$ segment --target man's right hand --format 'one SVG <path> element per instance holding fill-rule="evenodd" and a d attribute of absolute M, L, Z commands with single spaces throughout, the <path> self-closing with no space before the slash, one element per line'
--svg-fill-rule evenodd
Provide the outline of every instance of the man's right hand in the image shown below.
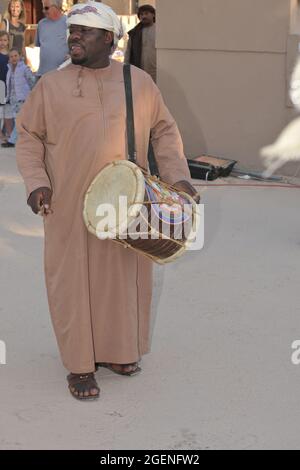
<path fill-rule="evenodd" d="M 33 191 L 30 195 L 28 199 L 27 203 L 35 214 L 43 215 L 47 215 L 53 212 L 51 209 L 51 205 L 52 191 L 50 188 L 46 187 L 40 187 Z"/>
<path fill-rule="evenodd" d="M 172 185 L 174 186 L 173 187 L 180 191 L 186 192 L 188 194 L 195 200 L 198 205 L 200 202 L 200 195 L 192 185 L 189 181 L 185 180 L 181 180 Z"/>

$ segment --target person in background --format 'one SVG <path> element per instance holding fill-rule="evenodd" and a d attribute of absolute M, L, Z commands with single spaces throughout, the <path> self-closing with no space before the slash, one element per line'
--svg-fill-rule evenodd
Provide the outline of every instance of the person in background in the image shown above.
<path fill-rule="evenodd" d="M 143 5 L 138 10 L 138 18 L 140 19 L 140 23 L 134 28 L 128 32 L 129 37 L 124 62 L 134 65 L 142 69 L 150 75 L 155 83 L 157 78 L 156 55 L 155 41 L 156 31 L 155 20 L 156 22 L 156 11 L 154 7 L 150 5 Z M 150 138 L 148 150 L 148 159 L 149 161 L 151 174 L 155 175 L 159 175 L 156 159 L 152 144 Z"/>
<path fill-rule="evenodd" d="M 140 23 L 134 28 L 128 32 L 129 39 L 125 56 L 125 62 L 136 66 L 142 69 L 151 75 L 152 79 L 156 82 L 156 53 L 155 42 L 156 32 L 155 19 L 156 11 L 154 7 L 150 5 L 143 5 L 138 10 L 138 18 L 140 19 Z"/>
<path fill-rule="evenodd" d="M 25 41 L 24 37 L 26 28 L 25 9 L 24 2 L 21 0 L 10 0 L 8 4 L 7 11 L 4 13 L 2 22 L 1 23 L 0 29 L 6 31 L 9 35 L 9 49 L 14 48 L 18 49 L 19 53 L 25 55 Z"/>
<path fill-rule="evenodd" d="M 45 17 L 38 24 L 35 42 L 36 46 L 40 47 L 40 65 L 36 74 L 38 78 L 49 71 L 57 69 L 65 60 L 68 54 L 66 17 L 62 12 L 62 0 L 43 0 L 43 10 Z"/>
<path fill-rule="evenodd" d="M 6 103 L 6 80 L 8 69 L 8 62 L 9 58 L 8 54 L 9 46 L 9 34 L 5 31 L 0 31 L 0 118 L 1 122 L 0 133 L 0 138 L 2 141 L 2 143 L 7 141 L 6 137 L 3 132 L 2 128 L 4 123 L 5 132 L 8 138 L 11 134 L 13 129 L 13 115 L 12 110 L 10 104 Z"/>
<path fill-rule="evenodd" d="M 9 58 L 8 71 L 6 79 L 7 99 L 12 109 L 13 116 L 16 117 L 35 83 L 35 77 L 30 68 L 25 64 L 20 55 L 18 49 L 11 49 L 9 53 Z M 15 126 L 13 131 L 7 142 L 1 144 L 1 147 L 14 147 L 16 142 L 17 136 Z"/>

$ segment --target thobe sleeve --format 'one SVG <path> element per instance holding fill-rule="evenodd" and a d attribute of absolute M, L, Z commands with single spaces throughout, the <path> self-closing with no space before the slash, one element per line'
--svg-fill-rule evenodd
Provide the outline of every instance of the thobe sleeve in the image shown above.
<path fill-rule="evenodd" d="M 41 78 L 28 97 L 16 119 L 18 136 L 16 147 L 17 162 L 18 168 L 24 180 L 28 199 L 31 192 L 40 187 L 47 187 L 51 188 L 51 184 L 47 172 L 45 162 L 45 150 L 44 143 L 46 135 L 45 113 L 45 109 L 43 91 L 43 80 Z"/>
<path fill-rule="evenodd" d="M 159 90 L 150 77 L 152 90 L 151 95 L 151 139 L 158 168 L 161 179 L 169 184 L 173 184 L 178 181 L 183 180 L 191 181 L 191 177 L 186 158 L 184 154 L 183 143 L 176 123 L 166 106 Z"/>

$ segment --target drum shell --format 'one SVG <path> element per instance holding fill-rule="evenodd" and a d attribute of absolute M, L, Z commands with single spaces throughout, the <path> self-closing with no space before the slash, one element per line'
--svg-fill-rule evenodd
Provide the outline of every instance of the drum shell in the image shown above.
<path fill-rule="evenodd" d="M 110 236 L 107 237 L 127 248 L 132 249 L 160 264 L 164 264 L 175 260 L 185 252 L 191 242 L 190 232 L 186 234 L 180 223 L 172 223 L 172 219 L 167 221 L 168 232 L 166 237 L 162 221 L 159 222 L 158 207 L 167 208 L 172 208 L 182 201 L 187 202 L 190 207 L 190 222 L 195 233 L 198 219 L 197 205 L 190 195 L 178 191 L 170 185 L 150 175 L 133 163 L 121 160 L 106 165 L 94 179 L 87 191 L 84 202 L 84 221 L 89 231 L 99 238 L 103 239 L 97 232 L 97 221 L 94 210 L 90 211 L 91 207 L 95 207 L 95 199 L 97 204 L 106 203 L 102 193 L 94 192 L 94 189 L 100 188 L 99 183 L 108 181 L 105 176 L 116 169 L 118 175 L 124 171 L 132 172 L 134 182 L 139 181 L 139 189 L 133 199 L 132 205 L 134 217 L 129 215 L 132 211 L 128 210 L 128 220 L 125 232 L 123 226 L 122 230 L 116 230 L 114 237 Z M 138 231 L 134 232 L 134 238 L 130 237 L 132 226 L 136 226 L 136 221 L 139 216 L 144 222 L 144 230 L 141 237 L 137 239 Z M 118 188 L 114 187 L 114 196 Z M 112 181 L 116 179 L 112 173 Z M 92 201 L 89 209 L 89 199 Z M 155 194 L 154 202 L 152 190 Z M 156 238 L 152 237 L 154 231 Z"/>
<path fill-rule="evenodd" d="M 122 238 L 118 238 L 120 242 L 150 257 L 159 264 L 165 264 L 179 257 L 186 250 L 188 243 L 188 238 L 181 226 L 170 223 L 169 229 L 167 234 L 164 233 L 166 231 L 162 221 L 151 209 L 151 202 L 146 190 L 145 189 L 144 198 L 144 208 L 146 208 L 147 215 L 146 217 L 142 217 L 147 225 L 147 238 L 140 238 L 134 239 L 129 236 L 131 232 L 129 226 L 126 234 L 122 234 Z M 181 193 L 184 198 L 191 204 L 195 204 L 192 198 L 185 193 Z M 154 238 L 150 235 L 154 225 L 157 238 Z M 171 188 L 171 185 L 164 184 L 164 186 Z M 192 217 L 197 216 L 193 212 Z M 151 176 L 150 179 L 156 179 Z M 168 238 L 163 237 L 165 234 Z"/>

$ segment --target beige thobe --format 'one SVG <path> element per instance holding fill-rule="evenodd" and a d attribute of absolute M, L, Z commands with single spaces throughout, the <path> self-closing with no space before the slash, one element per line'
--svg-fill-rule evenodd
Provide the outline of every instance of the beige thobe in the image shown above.
<path fill-rule="evenodd" d="M 152 262 L 146 258 L 109 240 L 101 241 L 87 231 L 82 216 L 84 195 L 94 177 L 107 163 L 126 158 L 126 109 L 122 65 L 112 60 L 108 67 L 101 69 L 91 69 L 71 64 L 63 70 L 50 72 L 41 78 L 31 93 L 18 116 L 17 125 L 19 135 L 17 145 L 17 163 L 24 180 L 28 197 L 33 190 L 45 186 L 53 189 L 52 205 L 53 213 L 44 217 L 45 240 L 44 245 L 45 276 L 50 313 L 63 363 L 68 370 L 77 373 L 94 371 L 94 362 L 128 363 L 137 361 L 150 350 L 150 314 L 152 279 Z M 142 167 L 147 168 L 147 151 L 150 132 L 162 179 L 172 183 L 190 176 L 177 126 L 164 104 L 158 89 L 149 76 L 136 67 L 132 67 L 132 73 L 137 159 Z"/>

